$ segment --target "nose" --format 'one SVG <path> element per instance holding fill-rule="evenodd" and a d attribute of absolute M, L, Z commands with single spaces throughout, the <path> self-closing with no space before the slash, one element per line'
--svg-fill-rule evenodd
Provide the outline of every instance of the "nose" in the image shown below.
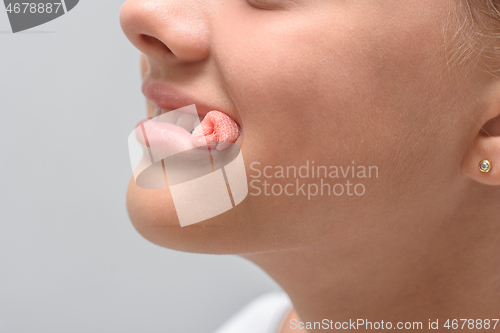
<path fill-rule="evenodd" d="M 198 0 L 127 0 L 120 10 L 120 23 L 125 34 L 132 44 L 148 57 L 161 61 L 168 61 L 174 63 L 201 62 L 209 56 L 209 31 L 207 21 L 207 13 L 204 9 L 202 1 Z"/>

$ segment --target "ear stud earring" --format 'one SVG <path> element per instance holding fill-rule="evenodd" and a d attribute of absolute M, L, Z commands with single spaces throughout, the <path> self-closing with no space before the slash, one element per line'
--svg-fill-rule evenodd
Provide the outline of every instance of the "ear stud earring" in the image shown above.
<path fill-rule="evenodd" d="M 486 160 L 482 160 L 479 164 L 479 168 L 481 172 L 486 173 L 490 172 L 490 171 L 492 167 L 490 161 Z"/>

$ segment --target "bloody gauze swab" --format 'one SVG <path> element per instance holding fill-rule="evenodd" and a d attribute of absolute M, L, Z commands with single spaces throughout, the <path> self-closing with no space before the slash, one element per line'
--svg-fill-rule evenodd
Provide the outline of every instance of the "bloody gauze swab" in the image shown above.
<path fill-rule="evenodd" d="M 232 118 L 221 112 L 213 110 L 207 113 L 203 121 L 194 130 L 192 134 L 192 141 L 194 146 L 197 147 L 205 146 L 211 143 L 216 143 L 215 147 L 219 151 L 223 150 L 227 148 L 238 139 L 241 131 L 239 126 Z"/>

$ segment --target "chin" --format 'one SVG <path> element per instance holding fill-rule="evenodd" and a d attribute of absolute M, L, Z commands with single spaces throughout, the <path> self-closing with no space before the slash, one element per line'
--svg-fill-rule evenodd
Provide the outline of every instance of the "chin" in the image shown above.
<path fill-rule="evenodd" d="M 182 227 L 179 222 L 169 190 L 155 190 L 139 188 L 132 177 L 129 183 L 127 193 L 127 208 L 129 216 L 135 229 L 147 240 L 162 247 L 185 252 L 217 254 L 241 254 L 255 252 L 259 246 L 258 237 L 248 237 L 259 233 L 254 227 L 260 225 L 249 223 L 244 217 L 249 215 L 249 204 L 248 199 L 229 211 L 198 223 Z"/>
<path fill-rule="evenodd" d="M 291 197 L 255 196 L 249 195 L 237 206 L 221 214 L 197 223 L 181 227 L 169 189 L 155 190 L 138 187 L 132 177 L 128 186 L 127 199 L 127 207 L 130 218 L 137 231 L 146 239 L 153 243 L 166 248 L 185 252 L 215 254 L 236 254 L 240 255 L 282 250 L 300 247 L 309 244 L 317 244 L 322 241 L 329 242 L 327 230 L 331 229 L 332 225 L 336 225 L 336 230 L 341 229 L 339 224 L 335 223 L 336 217 L 340 222 L 348 219 L 342 212 L 347 213 L 352 210 L 344 211 L 340 208 L 344 205 L 339 201 L 332 205 L 332 200 L 309 202 L 305 206 L 303 197 Z"/>

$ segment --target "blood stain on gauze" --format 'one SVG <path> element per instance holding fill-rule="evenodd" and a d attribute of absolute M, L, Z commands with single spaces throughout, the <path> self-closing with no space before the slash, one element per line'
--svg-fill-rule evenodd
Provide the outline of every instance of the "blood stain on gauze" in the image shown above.
<path fill-rule="evenodd" d="M 199 147 L 208 145 L 212 143 L 216 143 L 216 150 L 221 151 L 227 148 L 238 139 L 241 130 L 238 124 L 229 116 L 219 111 L 214 110 L 207 113 L 203 121 L 194 130 L 192 134 L 192 142 L 195 147 Z"/>

